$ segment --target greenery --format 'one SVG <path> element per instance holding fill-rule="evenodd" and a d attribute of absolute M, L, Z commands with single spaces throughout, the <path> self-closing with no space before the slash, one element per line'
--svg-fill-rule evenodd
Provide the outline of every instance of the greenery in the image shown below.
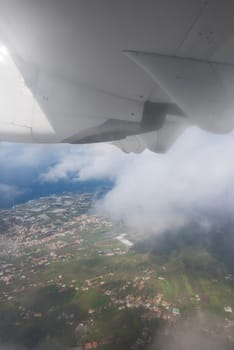
<path fill-rule="evenodd" d="M 82 229 L 77 223 L 70 227 L 64 237 L 54 239 L 53 244 L 61 243 L 56 250 L 57 258 L 52 260 L 49 243 L 44 242 L 35 246 L 30 244 L 18 254 L 6 255 L 1 256 L 2 264 L 16 266 L 13 283 L 1 283 L 0 316 L 0 338 L 3 343 L 15 343 L 28 349 L 66 349 L 83 345 L 87 342 L 99 342 L 99 349 L 118 349 L 129 350 L 133 344 L 138 344 L 138 349 L 146 348 L 155 331 L 162 332 L 169 327 L 163 316 L 170 316 L 176 322 L 187 322 L 200 313 L 209 313 L 220 324 L 213 329 L 222 329 L 225 320 L 234 321 L 233 314 L 224 312 L 224 306 L 230 306 L 234 311 L 234 282 L 232 277 L 234 262 L 233 258 L 234 244 L 233 223 L 229 221 L 228 225 L 219 218 L 218 224 L 214 223 L 207 229 L 194 220 L 182 228 L 168 231 L 139 241 L 129 250 L 116 238 L 122 227 L 119 223 L 111 228 L 101 224 L 91 224 Z M 173 308 L 180 309 L 180 318 L 173 318 L 172 313 Z M 161 314 L 154 318 L 154 305 L 160 309 Z M 32 261 L 45 260 L 42 265 L 32 266 Z M 74 245 L 78 238 L 83 244 Z M 75 218 L 71 216 L 66 219 L 66 223 Z M 48 232 L 44 232 L 42 237 L 47 237 Z M 212 335 L 213 328 L 209 331 Z M 71 228 L 73 234 L 69 233 Z"/>

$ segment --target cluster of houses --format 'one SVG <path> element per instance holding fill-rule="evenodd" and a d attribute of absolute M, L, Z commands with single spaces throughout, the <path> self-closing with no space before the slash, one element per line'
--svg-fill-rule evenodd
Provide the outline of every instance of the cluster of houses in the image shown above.
<path fill-rule="evenodd" d="M 10 300 L 20 292 L 24 292 L 27 287 L 41 287 L 46 281 L 37 281 L 32 283 L 33 276 L 37 276 L 38 272 L 55 262 L 66 262 L 74 258 L 73 251 L 79 254 L 83 249 L 84 240 L 80 233 L 91 228 L 95 231 L 102 228 L 108 229 L 112 227 L 112 223 L 104 218 L 94 215 L 87 214 L 87 210 L 90 208 L 93 194 L 81 194 L 79 195 L 72 195 L 52 196 L 34 200 L 22 205 L 18 205 L 13 208 L 8 210 L 0 211 L 0 221 L 2 224 L 0 228 L 0 261 L 1 265 L 0 276 L 0 287 L 2 291 L 0 295 L 0 300 Z M 15 288 L 9 288 L 13 284 Z"/>
<path fill-rule="evenodd" d="M 114 272 L 108 272 L 85 281 L 81 284 L 74 279 L 69 280 L 61 274 L 55 275 L 50 280 L 42 281 L 34 278 L 38 273 L 49 265 L 58 262 L 66 262 L 74 258 L 74 252 L 83 254 L 85 242 L 84 235 L 79 233 L 90 230 L 95 231 L 103 229 L 108 230 L 114 227 L 112 223 L 104 218 L 95 215 L 87 214 L 93 195 L 85 194 L 77 196 L 72 195 L 52 196 L 35 201 L 0 212 L 0 219 L 4 224 L 4 230 L 0 236 L 0 260 L 1 264 L 0 279 L 0 286 L 1 290 L 0 301 L 10 301 L 20 293 L 24 293 L 27 288 L 36 288 L 51 284 L 56 285 L 61 293 L 71 288 L 75 291 L 87 292 L 91 289 L 97 290 L 108 298 L 109 302 L 104 308 L 115 306 L 119 311 L 131 309 L 140 309 L 142 320 L 146 323 L 158 318 L 174 324 L 181 315 L 180 305 L 168 302 L 163 293 L 158 292 L 151 296 L 144 292 L 152 277 L 156 275 L 156 271 L 149 269 L 138 275 L 134 279 L 121 283 L 118 288 L 110 289 L 108 282 L 115 280 L 116 276 Z M 107 249 L 101 248 L 95 251 L 97 255 L 105 255 L 109 256 L 121 254 L 126 254 L 130 246 L 123 233 L 117 239 L 124 242 L 128 247 L 119 248 Z M 19 312 L 23 320 L 39 319 L 45 317 L 41 312 L 33 312 L 19 305 Z M 109 344 L 108 338 L 101 341 L 91 341 L 84 344 L 82 350 L 96 349 L 101 345 Z M 74 314 L 61 313 L 60 317 L 68 326 L 75 327 Z M 102 307 L 88 309 L 89 319 L 94 319 L 97 314 L 103 311 Z M 224 305 L 224 311 L 227 316 L 232 314 L 232 306 Z M 133 346 L 132 350 L 140 349 L 144 335 Z M 166 277 L 158 276 L 159 283 L 164 283 Z M 197 293 L 193 298 L 196 302 L 200 303 L 200 298 Z M 229 274 L 225 279 L 229 281 L 234 278 Z M 14 264 L 15 259 L 21 263 Z"/>

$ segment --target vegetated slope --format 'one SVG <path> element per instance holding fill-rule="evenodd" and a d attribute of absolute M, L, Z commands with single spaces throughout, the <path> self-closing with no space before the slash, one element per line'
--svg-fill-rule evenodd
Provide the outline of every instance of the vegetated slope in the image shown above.
<path fill-rule="evenodd" d="M 114 222 L 87 212 L 93 199 L 92 195 L 85 194 L 77 196 L 72 195 L 54 196 L 40 199 L 4 212 L 2 217 L 3 222 L 9 223 L 9 231 L 3 232 L 0 253 L 0 261 L 2 268 L 0 272 L 0 342 L 6 346 L 18 344 L 20 348 L 40 350 L 88 348 L 98 345 L 98 349 L 112 350 L 147 349 L 152 342 L 153 336 L 157 332 L 161 334 L 166 330 L 169 335 L 173 337 L 173 329 L 180 328 L 184 334 L 193 329 L 193 320 L 205 314 L 211 315 L 209 319 L 198 325 L 198 332 L 206 330 L 206 337 L 212 339 L 214 335 L 222 338 L 233 346 L 233 333 L 234 315 L 225 311 L 227 306 L 234 310 L 234 282 L 230 273 L 232 266 L 232 220 L 212 220 L 204 216 L 191 220 L 189 224 L 179 229 L 172 229 L 162 235 L 139 242 L 130 250 L 118 238 L 122 232 L 127 232 L 127 228 L 120 223 Z M 132 233 L 128 238 L 134 242 L 137 236 Z M 165 350 L 163 345 L 155 348 Z"/>
<path fill-rule="evenodd" d="M 133 249 L 137 252 L 142 253 L 149 253 L 162 259 L 167 259 L 173 256 L 180 256 L 185 265 L 191 269 L 203 270 L 212 273 L 215 264 L 223 267 L 227 273 L 234 273 L 234 219 L 231 214 L 223 214 L 218 216 L 216 212 L 213 216 L 210 214 L 199 216 L 194 219 L 190 220 L 187 224 L 182 227 L 168 230 L 159 235 L 153 235 L 146 239 L 136 243 Z M 201 250 L 207 253 L 201 256 Z"/>

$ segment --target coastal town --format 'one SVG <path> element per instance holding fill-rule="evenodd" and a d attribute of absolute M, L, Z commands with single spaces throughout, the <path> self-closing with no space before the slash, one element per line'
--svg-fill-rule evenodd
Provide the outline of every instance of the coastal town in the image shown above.
<path fill-rule="evenodd" d="M 145 349 L 152 341 L 156 327 L 169 330 L 175 328 L 187 314 L 200 315 L 209 304 L 204 294 L 199 287 L 193 289 L 189 285 L 189 278 L 185 276 L 174 277 L 170 273 L 170 265 L 155 263 L 148 254 L 139 254 L 134 251 L 133 233 L 123 224 L 95 214 L 93 210 L 94 194 L 85 194 L 53 196 L 38 199 L 0 212 L 0 260 L 1 264 L 0 277 L 0 312 L 2 307 L 14 308 L 14 314 L 8 326 L 20 335 L 26 324 L 31 332 L 31 326 L 41 328 L 46 319 L 63 331 L 68 340 L 63 349 L 114 349 L 114 343 L 133 350 Z M 205 327 L 209 334 L 221 333 L 230 341 L 234 341 L 234 322 L 231 298 L 224 297 L 223 315 L 213 328 Z M 222 284 L 228 291 L 233 284 L 233 275 L 225 275 Z M 54 330 L 46 330 L 46 340 L 51 339 Z M 177 296 L 171 287 L 172 283 L 177 284 Z M 210 281 L 211 289 L 220 281 Z M 180 293 L 180 280 L 183 285 Z M 58 331 L 57 338 L 62 335 Z"/>

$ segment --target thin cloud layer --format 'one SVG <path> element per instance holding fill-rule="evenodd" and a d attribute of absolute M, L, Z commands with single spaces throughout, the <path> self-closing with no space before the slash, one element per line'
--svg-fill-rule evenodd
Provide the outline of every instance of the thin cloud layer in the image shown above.
<path fill-rule="evenodd" d="M 122 152 L 110 145 L 102 144 L 90 146 L 69 146 L 67 153 L 62 153 L 59 160 L 56 164 L 49 167 L 39 177 L 40 180 L 46 182 L 55 182 L 61 180 L 83 181 L 107 178 L 112 180 L 115 179 L 124 162 L 125 155 Z"/>
<path fill-rule="evenodd" d="M 195 129 L 188 131 L 166 155 L 156 155 L 147 151 L 138 158 L 134 158 L 117 176 L 116 185 L 99 204 L 99 210 L 115 218 L 124 220 L 130 225 L 142 229 L 158 232 L 171 226 L 184 224 L 192 211 L 197 209 L 217 207 L 224 208 L 232 205 L 234 185 L 234 163 L 233 154 L 234 144 L 233 135 L 219 136 L 212 136 Z"/>
<path fill-rule="evenodd" d="M 130 226 L 158 232 L 172 225 L 182 225 L 189 216 L 190 212 L 198 208 L 223 207 L 227 208 L 232 206 L 234 195 L 234 158 L 233 154 L 234 144 L 233 134 L 219 136 L 209 134 L 195 128 L 189 130 L 181 137 L 167 154 L 160 155 L 147 151 L 139 155 L 126 155 L 112 145 L 100 144 L 84 146 L 64 145 L 20 145 L 2 144 L 0 151 L 0 160 L 2 171 L 0 178 L 0 183 L 9 185 L 7 181 L 3 181 L 1 176 L 5 175 L 5 180 L 11 176 L 33 176 L 35 187 L 60 181 L 71 182 L 87 181 L 101 179 L 108 179 L 114 181 L 114 188 L 97 204 L 97 211 L 117 219 L 125 220 Z M 2 186 L 2 192 L 7 193 L 7 187 Z M 9 188 L 9 193 L 14 193 L 13 189 Z M 23 187 L 18 189 L 24 191 Z"/>
<path fill-rule="evenodd" d="M 20 189 L 16 186 L 9 185 L 0 183 L 0 197 L 2 200 L 7 199 L 13 199 L 23 194 L 24 192 L 24 191 Z"/>

